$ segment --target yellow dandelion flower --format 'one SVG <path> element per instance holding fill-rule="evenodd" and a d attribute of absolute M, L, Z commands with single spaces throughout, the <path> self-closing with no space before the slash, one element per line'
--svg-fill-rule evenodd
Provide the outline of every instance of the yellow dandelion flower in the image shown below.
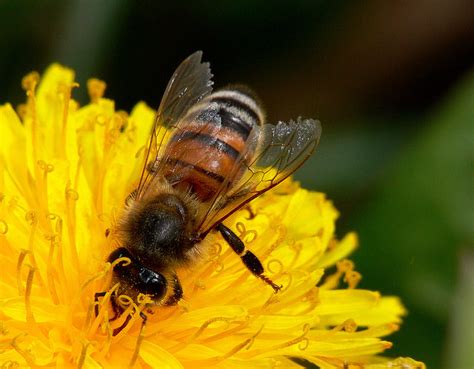
<path fill-rule="evenodd" d="M 80 107 L 70 96 L 76 86 L 73 71 L 53 64 L 40 82 L 39 75 L 33 72 L 22 80 L 28 101 L 15 111 L 9 103 L 0 107 L 0 261 L 0 367 L 5 368 L 112 368 L 116 367 L 157 368 L 287 368 L 301 367 L 301 360 L 307 360 L 322 368 L 424 368 L 424 364 L 408 358 L 389 359 L 378 355 L 392 346 L 383 337 L 397 330 L 405 311 L 397 297 L 382 297 L 379 293 L 355 288 L 361 277 L 346 258 L 357 246 L 356 234 L 350 233 L 338 241 L 335 236 L 336 210 L 323 194 L 305 190 L 290 180 L 251 202 L 252 218 L 247 210 L 236 211 L 226 222 L 262 260 L 271 278 L 285 287 L 278 294 L 247 271 L 236 256 L 217 234 L 209 234 L 205 241 L 209 244 L 210 254 L 191 269 L 179 271 L 186 297 L 177 306 L 157 308 L 143 330 L 135 301 L 113 322 L 109 310 L 111 265 L 105 261 L 114 246 L 113 238 L 107 236 L 140 169 L 136 154 L 145 143 L 155 114 L 145 103 L 138 103 L 130 115 L 115 109 L 114 102 L 103 97 L 105 84 L 97 79 L 88 81 L 90 104 Z M 109 291 L 98 304 L 93 298 L 97 291 Z M 112 329 L 128 322 L 115 336 Z"/>

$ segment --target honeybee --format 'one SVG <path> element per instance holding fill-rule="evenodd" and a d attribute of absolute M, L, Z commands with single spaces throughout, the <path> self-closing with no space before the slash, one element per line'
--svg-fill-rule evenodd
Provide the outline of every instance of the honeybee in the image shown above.
<path fill-rule="evenodd" d="M 219 232 L 250 272 L 273 288 L 276 293 L 281 287 L 265 275 L 264 267 L 255 254 L 248 250 L 240 238 L 223 223 L 227 217 L 261 194 L 280 183 L 304 163 L 318 144 L 321 128 L 318 121 L 311 119 L 299 119 L 285 123 L 269 124 L 265 122 L 265 114 L 253 93 L 245 87 L 231 87 L 212 92 L 212 76 L 209 64 L 201 62 L 202 52 L 198 51 L 183 61 L 173 74 L 167 86 L 155 119 L 138 186 L 127 199 L 125 210 L 116 228 L 121 246 L 110 254 L 108 261 L 112 263 L 120 258 L 130 259 L 128 263 L 114 263 L 113 282 L 119 282 L 118 295 L 125 294 L 135 299 L 141 294 L 148 295 L 155 306 L 175 305 L 183 296 L 183 289 L 175 271 L 179 268 L 192 264 L 202 247 L 202 242 L 209 232 Z M 117 300 L 112 300 L 115 310 L 120 310 Z"/>

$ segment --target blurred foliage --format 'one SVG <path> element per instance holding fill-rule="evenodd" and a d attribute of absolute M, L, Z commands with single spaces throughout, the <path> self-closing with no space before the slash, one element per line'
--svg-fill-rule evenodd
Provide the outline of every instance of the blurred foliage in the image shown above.
<path fill-rule="evenodd" d="M 370 202 L 351 215 L 351 225 L 359 232 L 362 246 L 355 256 L 355 260 L 364 276 L 364 286 L 371 288 L 381 288 L 386 293 L 392 293 L 403 297 L 410 313 L 396 340 L 394 354 L 408 354 L 425 358 L 430 367 L 436 367 L 441 361 L 443 342 L 452 311 L 456 309 L 452 300 L 459 282 L 456 273 L 462 248 L 472 247 L 474 243 L 472 188 L 472 169 L 474 108 L 474 74 L 471 74 L 442 107 L 434 112 L 412 142 L 407 143 L 392 166 L 386 169 L 386 173 Z M 472 333 L 462 330 L 452 339 L 465 348 L 457 347 L 458 352 L 474 347 L 474 341 L 465 341 Z M 445 368 L 470 368 L 461 356 L 452 353 Z M 466 330 L 473 317 L 471 304 L 470 316 L 466 316 Z M 470 303 L 467 295 L 465 300 L 457 300 L 457 304 Z"/>
<path fill-rule="evenodd" d="M 401 296 L 410 312 L 401 330 L 394 338 L 396 343 L 391 355 L 410 355 L 424 360 L 432 368 L 440 368 L 444 359 L 446 369 L 467 369 L 473 366 L 472 307 L 473 291 L 467 285 L 472 282 L 472 272 L 457 276 L 457 266 L 462 260 L 462 249 L 474 247 L 473 167 L 474 141 L 474 73 L 471 73 L 446 99 L 442 104 L 420 120 L 425 120 L 417 130 L 411 129 L 412 140 L 403 142 L 401 129 L 383 127 L 378 129 L 364 128 L 362 117 L 342 132 L 324 135 L 318 153 L 311 159 L 311 163 L 296 176 L 311 187 L 321 189 L 337 199 L 335 205 L 348 211 L 343 211 L 339 233 L 352 228 L 359 233 L 361 247 L 353 257 L 364 278 L 361 287 L 380 290 L 384 293 Z M 451 331 L 448 356 L 443 349 L 449 324 L 453 318 L 461 320 L 460 313 L 465 323 L 458 323 L 457 331 Z M 453 299 L 459 287 L 465 292 L 457 300 Z M 384 122 L 389 126 L 397 126 L 392 118 Z M 414 121 L 414 117 L 401 117 L 405 123 Z M 358 197 L 361 201 L 351 204 L 350 196 Z M 367 190 L 366 185 L 370 188 L 369 195 L 363 195 Z"/>
<path fill-rule="evenodd" d="M 390 338 L 396 344 L 387 354 L 412 356 L 427 363 L 430 368 L 469 369 L 474 368 L 473 270 L 474 212 L 472 175 L 474 110 L 474 42 L 472 0 L 396 1 L 357 0 L 352 2 L 321 0 L 272 1 L 219 1 L 181 2 L 114 0 L 42 0 L 0 0 L 0 102 L 20 103 L 25 97 L 18 81 L 30 70 L 42 70 L 54 60 L 75 68 L 81 86 L 91 75 L 102 78 L 108 82 L 107 95 L 114 99 L 119 109 L 129 110 L 139 98 L 156 107 L 171 72 L 181 60 L 195 50 L 204 49 L 204 58 L 211 61 L 217 86 L 243 81 L 253 87 L 264 101 L 270 121 L 283 120 L 299 115 L 317 117 L 323 122 L 323 136 L 317 152 L 297 174 L 304 186 L 326 192 L 340 210 L 339 235 L 351 229 L 360 233 L 361 246 L 354 256 L 358 269 L 364 277 L 361 286 L 400 296 L 410 311 L 400 332 Z M 85 102 L 85 87 L 75 91 L 75 98 Z"/>

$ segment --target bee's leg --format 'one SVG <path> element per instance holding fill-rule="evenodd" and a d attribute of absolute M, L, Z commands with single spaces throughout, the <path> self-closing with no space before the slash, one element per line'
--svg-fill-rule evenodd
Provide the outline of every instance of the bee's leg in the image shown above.
<path fill-rule="evenodd" d="M 112 309 L 114 313 L 114 316 L 108 321 L 113 321 L 120 317 L 120 316 L 124 311 L 124 310 L 119 304 L 116 299 L 116 296 L 112 295 L 110 301 Z"/>
<path fill-rule="evenodd" d="M 110 302 L 112 308 L 114 312 L 114 316 L 108 320 L 111 322 L 115 320 L 120 316 L 123 311 L 123 309 L 119 306 L 114 297 L 115 296 L 112 296 Z M 99 314 L 99 307 L 98 303 L 100 297 L 104 297 L 106 294 L 105 290 L 101 292 L 99 292 L 95 293 L 94 298 L 95 305 L 94 309 L 96 318 Z M 120 332 L 128 323 L 129 319 L 131 318 L 129 316 L 121 327 L 115 329 L 113 333 L 114 336 Z"/>
<path fill-rule="evenodd" d="M 246 248 L 242 241 L 234 232 L 224 225 L 221 222 L 216 228 L 222 235 L 225 240 L 231 247 L 240 257 L 245 266 L 256 276 L 261 279 L 268 284 L 274 289 L 275 293 L 279 291 L 282 287 L 281 285 L 277 285 L 271 280 L 262 273 L 264 273 L 264 269 L 262 264 L 255 254 L 248 250 Z"/>
<path fill-rule="evenodd" d="M 109 323 L 117 319 L 123 314 L 125 310 L 124 309 L 117 301 L 117 297 L 113 295 L 112 295 L 110 300 L 111 306 L 115 314 L 113 318 L 109 319 Z M 111 335 L 115 336 L 127 326 L 130 321 L 132 317 L 129 313 L 125 319 L 121 326 L 118 327 L 113 330 L 113 334 Z M 140 312 L 140 316 L 143 320 L 142 313 L 144 316 L 144 313 Z"/>
<path fill-rule="evenodd" d="M 125 201 L 125 205 L 129 206 L 132 202 L 132 201 L 136 199 L 138 193 L 138 189 L 135 189 L 126 197 Z"/>
<path fill-rule="evenodd" d="M 94 298 L 94 308 L 95 316 L 97 317 L 99 314 L 99 299 L 100 297 L 104 297 L 106 294 L 106 292 L 104 291 L 100 292 L 95 293 Z"/>
<path fill-rule="evenodd" d="M 164 303 L 164 305 L 169 306 L 176 305 L 178 302 L 183 296 L 183 290 L 179 280 L 176 274 L 174 274 L 171 282 L 173 286 L 173 290 L 172 294 L 168 297 Z"/>
<path fill-rule="evenodd" d="M 104 291 L 95 293 L 94 297 L 95 307 L 94 305 L 95 316 L 97 317 L 99 314 L 99 307 L 98 303 L 100 297 L 104 297 L 105 296 L 107 292 Z M 109 319 L 109 321 L 112 321 L 116 319 L 120 313 L 120 308 L 112 297 L 111 301 L 111 305 L 113 310 L 115 314 L 113 318 Z"/>

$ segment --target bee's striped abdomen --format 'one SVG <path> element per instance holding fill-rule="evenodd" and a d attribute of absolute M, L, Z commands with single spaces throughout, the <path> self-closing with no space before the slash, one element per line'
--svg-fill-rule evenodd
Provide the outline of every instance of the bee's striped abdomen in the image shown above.
<path fill-rule="evenodd" d="M 245 151 L 246 156 L 251 156 L 252 152 L 248 152 L 247 139 L 255 125 L 262 125 L 264 121 L 264 115 L 254 98 L 243 92 L 233 89 L 224 89 L 209 95 L 191 109 L 169 142 L 166 150 L 167 166 L 164 171 L 164 175 L 173 186 L 183 189 L 190 189 L 202 201 L 208 201 L 217 192 L 224 182 L 230 187 L 241 177 L 242 171 L 234 167 L 237 161 Z"/>

